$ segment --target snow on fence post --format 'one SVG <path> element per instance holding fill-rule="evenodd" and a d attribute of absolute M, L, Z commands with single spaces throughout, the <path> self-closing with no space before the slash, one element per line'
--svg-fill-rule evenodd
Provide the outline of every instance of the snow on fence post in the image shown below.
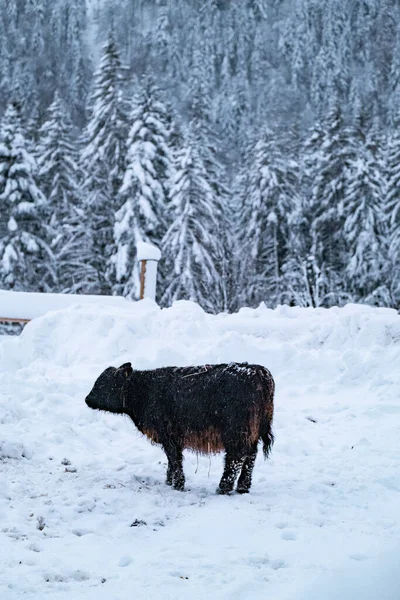
<path fill-rule="evenodd" d="M 156 285 L 158 261 L 161 259 L 161 251 L 155 246 L 151 244 L 143 242 L 137 242 L 137 256 L 138 260 L 141 264 L 140 285 L 140 299 L 149 298 L 155 301 L 156 293 Z"/>

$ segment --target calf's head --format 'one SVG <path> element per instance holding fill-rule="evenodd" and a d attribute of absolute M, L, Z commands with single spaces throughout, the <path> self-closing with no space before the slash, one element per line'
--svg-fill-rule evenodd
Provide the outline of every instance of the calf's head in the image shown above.
<path fill-rule="evenodd" d="M 91 408 L 101 410 L 117 413 L 121 413 L 125 412 L 124 388 L 127 378 L 131 375 L 133 371 L 131 363 L 126 363 L 117 368 L 113 367 L 109 367 L 102 372 L 95 382 L 92 389 L 85 400 L 86 404 Z"/>

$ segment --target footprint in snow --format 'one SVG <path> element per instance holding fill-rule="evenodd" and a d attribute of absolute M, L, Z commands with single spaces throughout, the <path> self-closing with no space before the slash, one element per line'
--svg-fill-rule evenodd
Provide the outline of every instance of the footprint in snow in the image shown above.
<path fill-rule="evenodd" d="M 349 557 L 350 558 L 356 561 L 363 561 L 367 559 L 369 557 L 365 554 L 361 553 L 353 553 L 355 554 L 350 554 Z"/>
<path fill-rule="evenodd" d="M 42 548 L 37 544 L 35 543 L 28 545 L 28 549 L 34 552 L 38 553 L 42 551 Z"/>
<path fill-rule="evenodd" d="M 273 561 L 272 561 L 271 565 L 272 569 L 277 570 L 281 569 L 282 568 L 286 568 L 287 566 L 286 562 L 282 559 L 277 559 Z"/>
<path fill-rule="evenodd" d="M 46 582 L 68 582 L 73 581 L 80 582 L 89 580 L 89 575 L 85 572 L 81 570 L 75 570 L 73 571 L 69 571 L 65 573 L 44 573 L 44 578 Z"/>
<path fill-rule="evenodd" d="M 23 541 L 28 539 L 28 536 L 25 534 L 20 532 L 17 528 L 14 527 L 10 529 L 6 528 L 2 529 L 2 532 L 6 534 L 9 537 L 15 540 L 21 540 Z"/>
<path fill-rule="evenodd" d="M 275 570 L 273 571 L 278 571 L 278 569 L 285 569 L 287 566 L 286 562 L 281 558 L 277 558 L 271 562 L 271 567 Z"/>
<path fill-rule="evenodd" d="M 282 535 L 281 536 L 282 539 L 290 541 L 293 541 L 297 539 L 295 534 L 293 532 L 289 531 L 283 531 Z"/>
<path fill-rule="evenodd" d="M 87 535 L 92 533 L 94 532 L 88 529 L 81 528 L 79 529 L 73 529 L 72 531 L 73 535 L 77 536 L 78 537 L 82 537 L 85 535 Z"/>
<path fill-rule="evenodd" d="M 264 567 L 269 564 L 270 561 L 268 555 L 261 556 L 255 555 L 250 555 L 248 558 L 247 562 L 249 566 L 260 568 Z"/>

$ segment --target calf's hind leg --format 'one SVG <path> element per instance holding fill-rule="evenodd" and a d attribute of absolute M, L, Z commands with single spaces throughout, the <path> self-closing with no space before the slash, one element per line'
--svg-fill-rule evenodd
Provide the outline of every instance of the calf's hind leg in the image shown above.
<path fill-rule="evenodd" d="M 185 480 L 182 463 L 183 459 L 182 449 L 173 442 L 169 441 L 163 445 L 168 461 L 166 483 L 173 486 L 176 490 L 184 491 Z"/>
<path fill-rule="evenodd" d="M 225 463 L 224 470 L 219 486 L 216 491 L 219 494 L 226 494 L 230 493 L 233 489 L 236 478 L 243 463 L 245 456 L 244 452 L 231 451 L 227 450 L 225 457 Z"/>
<path fill-rule="evenodd" d="M 238 493 L 248 493 L 250 489 L 252 480 L 252 475 L 255 462 L 257 454 L 257 443 L 247 455 L 243 463 L 242 470 L 238 481 L 237 488 L 236 487 Z"/>

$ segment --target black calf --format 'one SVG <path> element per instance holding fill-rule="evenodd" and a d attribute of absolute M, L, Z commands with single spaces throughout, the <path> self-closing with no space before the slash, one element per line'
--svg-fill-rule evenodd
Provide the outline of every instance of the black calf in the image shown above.
<path fill-rule="evenodd" d="M 92 408 L 128 415 L 140 431 L 153 442 L 162 445 L 168 459 L 168 465 L 166 483 L 179 490 L 184 490 L 185 480 L 182 463 L 183 450 L 187 448 L 203 454 L 214 453 L 225 449 L 225 467 L 217 492 L 223 494 L 231 492 L 240 471 L 237 489 L 238 493 L 246 493 L 250 489 L 259 438 L 263 441 L 263 451 L 266 458 L 272 446 L 274 438 L 272 433 L 274 382 L 270 372 L 262 366 L 236 363 L 180 368 L 170 367 L 145 371 L 134 371 L 129 362 L 118 368 L 110 367 L 99 376 L 86 400 L 87 405 Z"/>

